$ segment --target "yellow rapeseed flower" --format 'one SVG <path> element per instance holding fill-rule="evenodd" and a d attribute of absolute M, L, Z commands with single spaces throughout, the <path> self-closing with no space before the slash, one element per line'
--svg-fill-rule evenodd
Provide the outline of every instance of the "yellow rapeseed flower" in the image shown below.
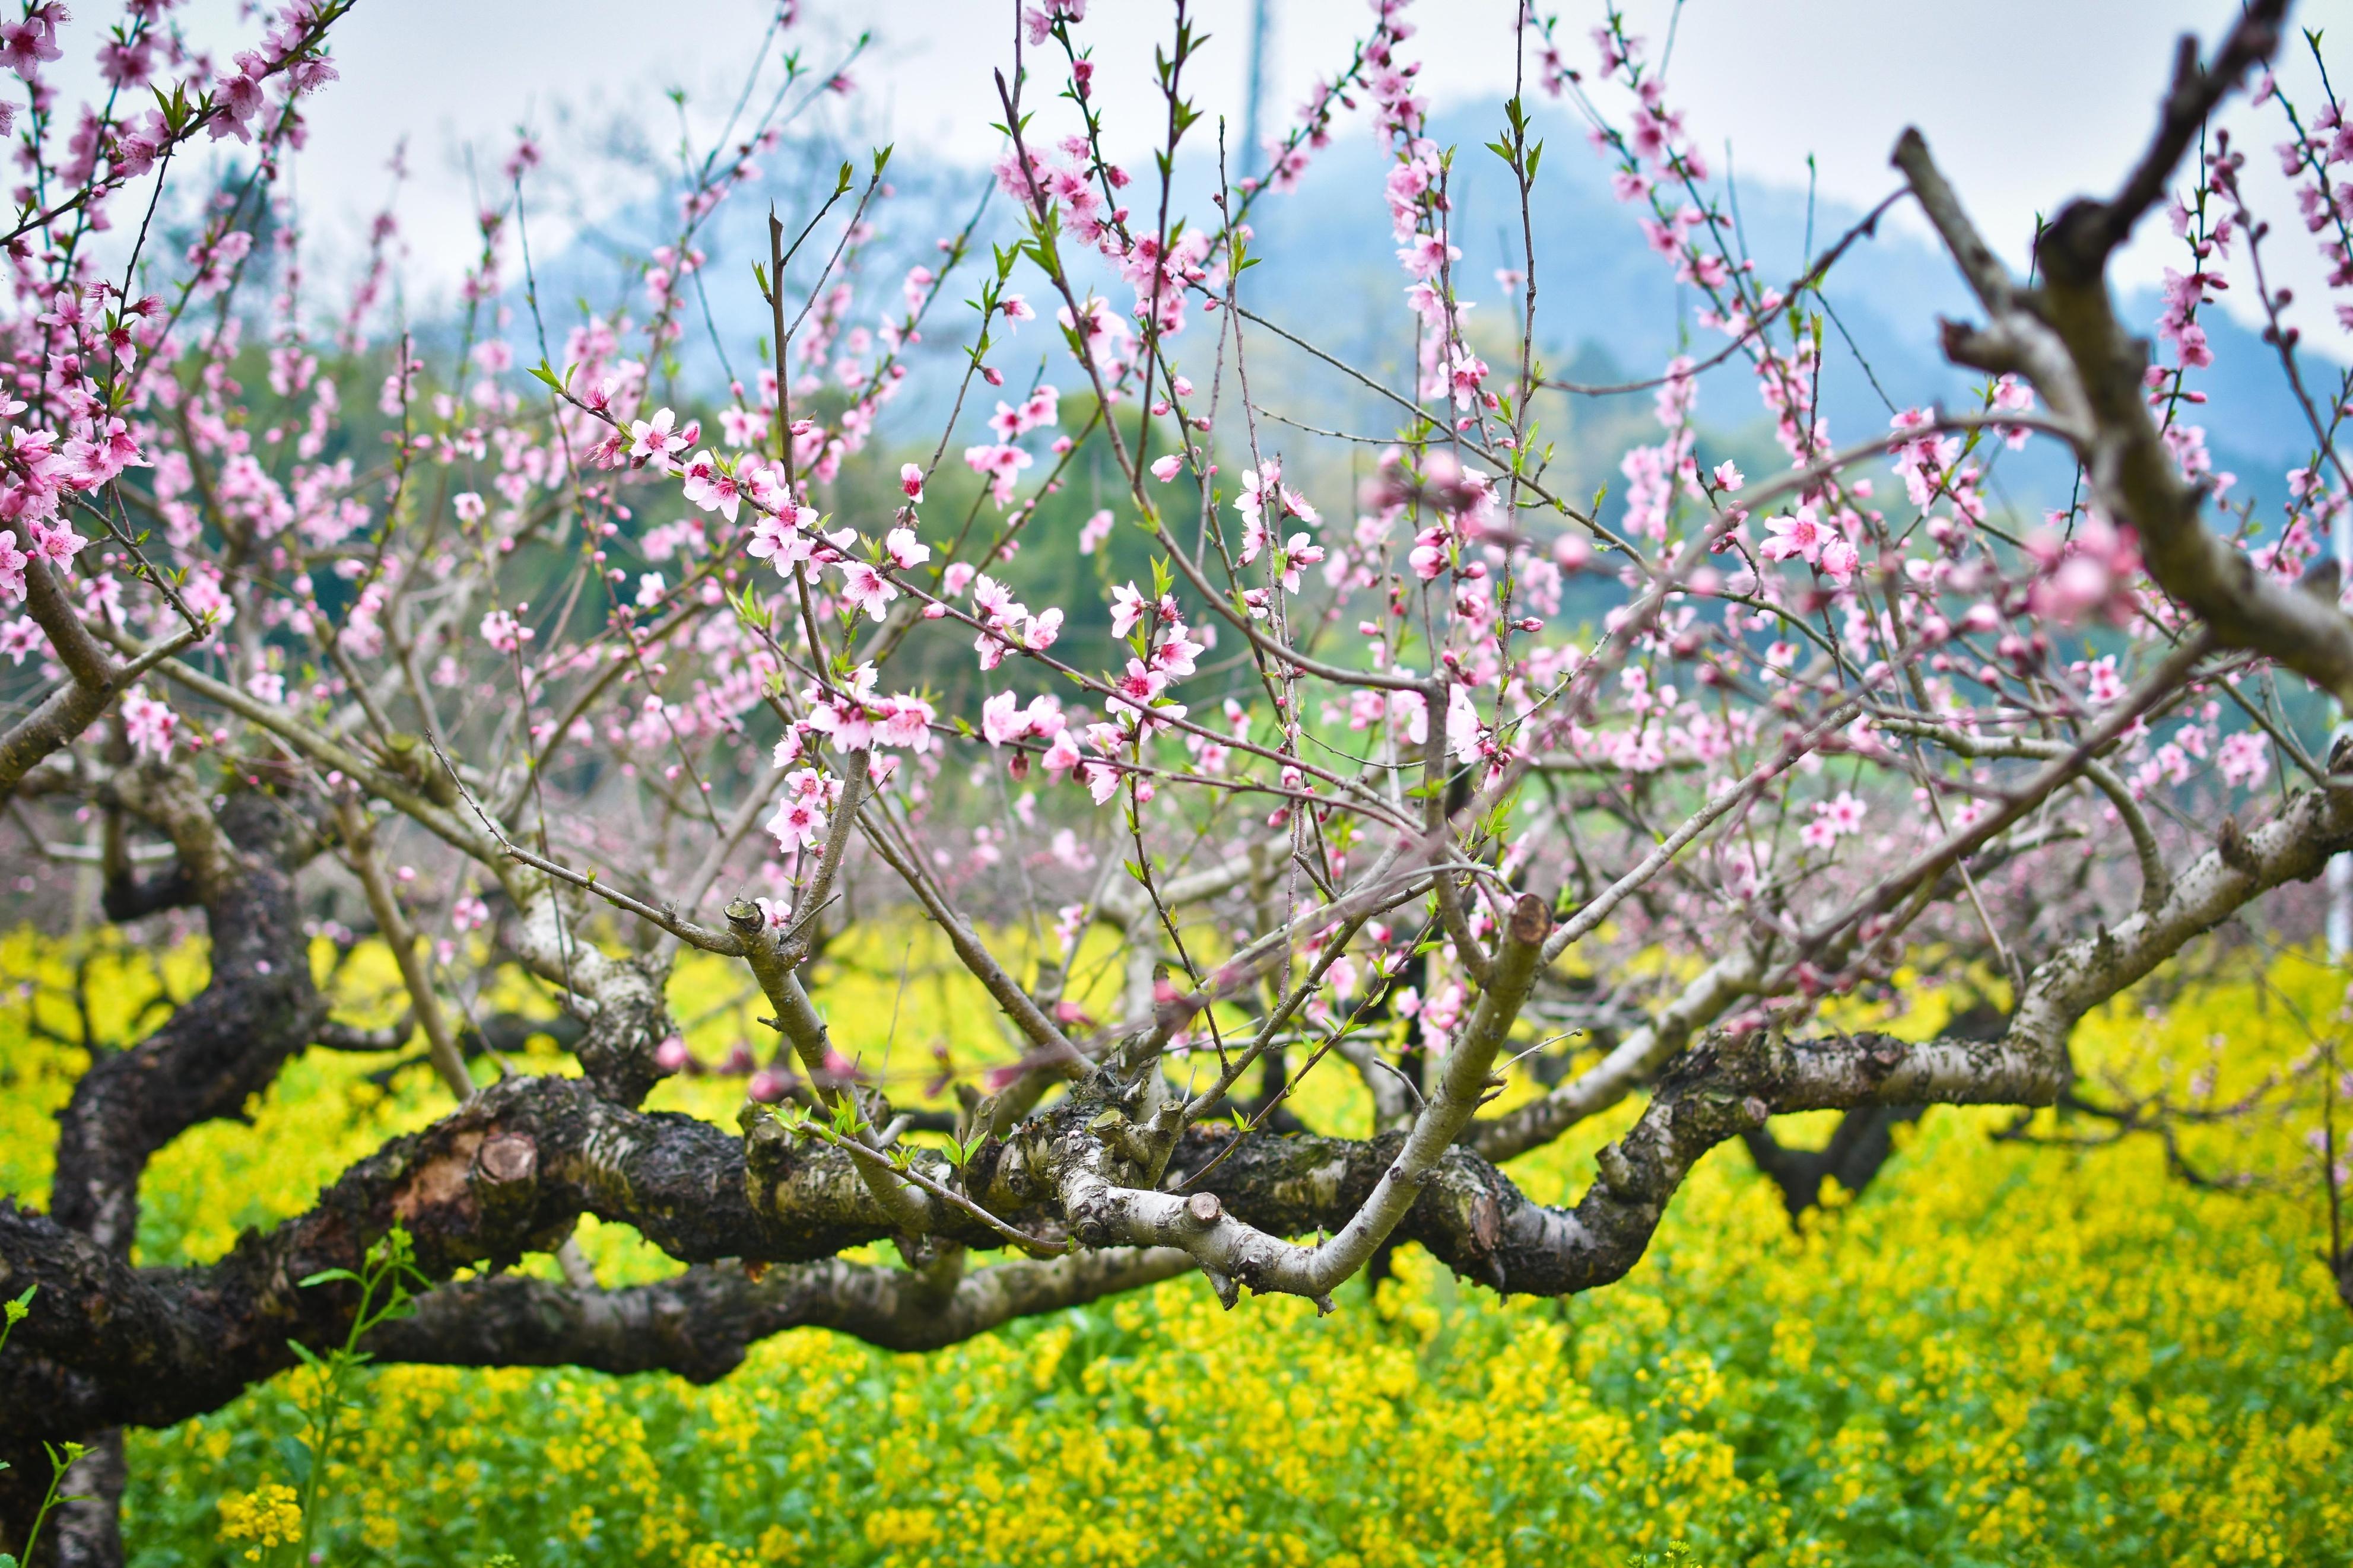
<path fill-rule="evenodd" d="M 302 1514 L 292 1487 L 269 1482 L 252 1491 L 226 1497 L 219 1501 L 220 1523 L 217 1539 L 232 1543 L 250 1542 L 243 1555 L 248 1561 L 259 1562 L 267 1549 L 294 1542 L 301 1533 Z"/>

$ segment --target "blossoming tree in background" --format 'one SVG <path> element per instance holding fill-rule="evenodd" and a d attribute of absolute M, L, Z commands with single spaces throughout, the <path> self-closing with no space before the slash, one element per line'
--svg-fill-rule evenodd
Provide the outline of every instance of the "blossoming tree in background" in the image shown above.
<path fill-rule="evenodd" d="M 1638 38 L 1605 12 L 1591 68 L 1533 11 L 1499 37 L 1526 84 L 1486 151 L 1430 141 L 1408 5 L 1386 0 L 1278 145 L 1219 147 L 1187 96 L 1205 40 L 1178 0 L 1151 80 L 1098 80 L 1081 0 L 1040 4 L 1008 42 L 988 215 L 879 289 L 862 268 L 892 207 L 884 153 L 722 268 L 705 245 L 810 99 L 852 84 L 796 56 L 697 160 L 631 299 L 569 321 L 543 309 L 525 237 L 538 148 L 522 142 L 486 206 L 459 323 L 433 341 L 384 326 L 389 221 L 351 295 L 322 317 L 302 290 L 301 229 L 282 193 L 345 1 L 295 0 L 227 64 L 191 53 L 167 0 L 135 0 L 95 47 L 108 96 L 68 113 L 46 75 L 67 45 L 63 7 L 37 0 L 0 37 L 22 83 L 0 458 L 0 789 L 36 847 L 96 858 L 111 921 L 200 911 L 210 979 L 139 1043 L 94 1059 L 62 1112 L 47 1212 L 0 1202 L 0 1296 L 38 1289 L 0 1364 L 9 1486 L 47 1475 L 40 1440 L 89 1442 L 55 1547 L 64 1562 L 119 1562 L 120 1429 L 204 1413 L 346 1333 L 354 1300 L 309 1280 L 405 1226 L 431 1292 L 370 1341 L 380 1358 L 724 1374 L 760 1336 L 816 1324 L 909 1350 L 1176 1276 L 1317 1302 L 1408 1241 L 1495 1291 L 1561 1297 L 1621 1278 L 1698 1159 L 1736 1137 L 1802 1207 L 1827 1174 L 1866 1181 L 1894 1120 L 1931 1104 L 2053 1105 L 2132 1131 L 2200 1108 L 2112 1100 L 2076 1081 L 2072 1026 L 2253 900 L 2353 847 L 2353 764 L 2317 736 L 2306 691 L 2353 698 L 2353 633 L 2327 542 L 2349 491 L 2335 438 L 2353 390 L 2298 348 L 2288 293 L 2263 281 L 2268 229 L 2211 113 L 2253 76 L 2338 289 L 2353 289 L 2353 129 L 2270 83 L 2285 0 L 2251 4 L 2207 60 L 2186 40 L 2145 153 L 2110 195 L 2063 207 L 2021 279 L 1995 257 L 1916 133 L 1894 149 L 1895 194 L 1782 288 L 1740 253 L 1717 180 Z M 186 1128 L 233 1115 L 307 1049 L 393 1051 L 416 1037 L 449 1091 L 448 1113 L 351 1167 L 309 1210 L 191 1269 L 132 1262 L 142 1168 Z M 1707 341 L 1639 387 L 1575 387 L 1544 366 L 1533 217 L 1547 198 L 1534 105 L 1546 94 L 1580 115 Z M 1401 379 L 1351 365 L 1252 303 L 1250 229 L 1352 112 L 1377 132 L 1413 359 Z M 1823 280 L 1899 201 L 1932 223 L 1978 303 L 1942 341 L 1979 395 L 1834 434 L 1817 408 Z M 1018 1044 L 1000 1059 L 892 1078 L 880 1042 L 829 1027 L 817 966 L 857 911 L 934 926 Z M 2258 301 L 2313 439 L 2274 511 L 2236 500 L 2198 430 L 2204 308 L 2234 279 Z M 702 1073 L 664 991 L 688 949 L 738 965 L 768 1010 L 736 1128 L 642 1107 L 666 1076 Z M 1518 201 L 1514 320 L 1472 326 L 1450 189 L 1470 158 L 1499 158 Z M 398 963 L 406 1016 L 383 1030 L 341 1021 L 312 978 L 321 909 L 360 910 Z M 1622 458 L 1623 496 L 1590 505 L 1558 467 L 1539 411 L 1648 392 L 1662 430 Z M 577 1076 L 512 1072 L 476 1008 L 491 975 L 519 970 L 554 1002 Z M 1697 458 L 1699 375 L 1746 365 L 1786 461 L 1754 474 Z M 2107 260 L 2161 206 L 2184 251 L 2151 355 L 2113 310 Z M 1277 353 L 1308 355 L 1388 414 L 1375 433 L 1279 420 L 1251 389 Z M 1524 1196 L 1508 1163 L 1634 1096 L 1642 1108 L 1567 1207 Z M 1911 970 L 1998 999 L 1926 1041 L 1836 1027 Z M 175 159 L 227 139 L 250 153 L 170 256 L 147 227 Z M 682 1267 L 661 1283 L 607 1289 L 566 1240 L 583 1214 L 633 1227 Z M 2023 519 L 1988 500 L 1994 465 L 2032 443 L 2075 466 L 2073 504 Z M 1124 563 L 1090 599 L 1044 603 L 1023 551 Z M 1351 1081 L 1360 1136 L 1306 1127 L 1288 1100 L 1309 1074 Z M 707 303 L 751 267 L 769 321 L 759 343 L 723 342 Z M 1121 169 L 1102 150 L 1113 102 L 1164 129 L 1152 172 Z M 1845 1111 L 1824 1155 L 1783 1148 L 1774 1117 Z M 702 406 L 678 368 L 699 331 L 728 371 Z M 921 434 L 884 416 L 925 375 L 944 415 Z M 1216 156 L 1215 197 L 1180 211 L 1177 158 Z M 39 1499 L 9 1491 L 0 1543 Z"/>

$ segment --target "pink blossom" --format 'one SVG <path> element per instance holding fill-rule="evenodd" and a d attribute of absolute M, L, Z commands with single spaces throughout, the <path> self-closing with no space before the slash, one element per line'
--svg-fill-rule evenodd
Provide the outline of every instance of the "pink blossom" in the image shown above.
<path fill-rule="evenodd" d="M 1027 450 L 1008 443 L 976 445 L 965 449 L 965 458 L 968 467 L 989 479 L 993 499 L 1000 508 L 1010 504 L 1018 473 L 1031 466 L 1035 458 Z"/>
<path fill-rule="evenodd" d="M 1150 613 L 1150 605 L 1132 581 L 1126 584 L 1115 585 L 1112 591 L 1112 628 L 1114 637 L 1126 637 L 1141 619 Z"/>
<path fill-rule="evenodd" d="M 772 559 L 779 574 L 789 577 L 793 565 L 811 560 L 816 542 L 805 530 L 780 518 L 764 513 L 754 520 L 752 536 L 746 545 L 746 552 L 755 559 Z M 797 513 L 806 510 L 795 508 Z"/>
<path fill-rule="evenodd" d="M 1863 804 L 1850 791 L 1842 790 L 1834 799 L 1818 804 L 1816 809 L 1819 816 L 1830 825 L 1837 835 L 1845 836 L 1860 832 L 1865 811 Z"/>
<path fill-rule="evenodd" d="M 691 439 L 690 433 L 673 431 L 675 416 L 671 409 L 662 408 L 649 421 L 634 421 L 629 425 L 630 442 L 627 451 L 631 459 L 642 462 L 665 462 L 671 454 L 687 447 Z"/>
<path fill-rule="evenodd" d="M 982 734 L 991 746 L 998 746 L 1009 740 L 1018 740 L 1027 733 L 1027 726 L 1016 695 L 1008 691 L 997 694 L 984 701 L 982 714 Z"/>
<path fill-rule="evenodd" d="M 875 727 L 874 737 L 877 745 L 904 749 L 920 754 L 929 751 L 934 742 L 931 727 L 936 719 L 936 711 L 930 701 L 902 694 L 887 699 L 881 705 L 885 716 Z"/>
<path fill-rule="evenodd" d="M 717 509 L 731 523 L 736 520 L 742 494 L 735 476 L 726 470 L 708 449 L 696 452 L 686 465 L 681 488 L 686 500 L 706 511 Z"/>
<path fill-rule="evenodd" d="M 1205 645 L 1189 637 L 1180 624 L 1167 636 L 1155 644 L 1152 651 L 1151 662 L 1154 668 L 1173 680 L 1196 673 L 1198 657 L 1206 650 Z"/>
<path fill-rule="evenodd" d="M 2217 761 L 2225 782 L 2233 786 L 2250 786 L 2260 783 L 2268 772 L 2269 748 L 2262 736 L 2253 731 L 2242 731 L 2224 738 L 2217 751 Z"/>
<path fill-rule="evenodd" d="M 1417 535 L 1414 546 L 1409 552 L 1409 564 L 1417 577 L 1426 583 L 1433 580 L 1447 569 L 1449 559 L 1446 530 L 1431 526 Z"/>
<path fill-rule="evenodd" d="M 1301 586 L 1300 568 L 1323 562 L 1326 553 L 1323 547 L 1313 542 L 1305 532 L 1295 532 L 1278 553 L 1276 566 L 1278 580 L 1287 593 L 1297 594 Z"/>
<path fill-rule="evenodd" d="M 1058 638 L 1064 614 L 1060 608 L 1050 607 L 1036 615 L 1026 617 L 1020 638 L 1022 647 L 1032 651 L 1039 651 L 1051 647 Z"/>
<path fill-rule="evenodd" d="M 776 841 L 780 850 L 813 848 L 826 829 L 828 820 L 825 813 L 817 803 L 807 796 L 787 794 L 764 827 Z"/>
<path fill-rule="evenodd" d="M 1420 235 L 1397 251 L 1398 256 L 1409 276 L 1426 281 L 1435 279 L 1448 263 L 1460 258 L 1461 250 L 1435 235 Z"/>
<path fill-rule="evenodd" d="M 9 658 L 13 665 L 21 666 L 26 655 L 46 647 L 46 638 L 37 623 L 28 616 L 20 616 L 0 625 L 0 653 Z"/>
<path fill-rule="evenodd" d="M 1800 506 L 1794 514 L 1767 519 L 1766 525 L 1769 537 L 1759 546 L 1759 554 L 1768 561 L 1780 561 L 1800 558 L 1810 563 L 1819 563 L 1824 546 L 1838 534 L 1819 520 L 1812 502 Z"/>
<path fill-rule="evenodd" d="M 73 531 L 73 525 L 65 521 L 51 525 L 37 517 L 29 523 L 33 532 L 33 554 L 56 566 L 63 566 L 82 552 L 82 547 L 90 542 Z"/>
<path fill-rule="evenodd" d="M 1842 585 L 1860 569 L 1861 560 L 1859 552 L 1854 544 L 1841 534 L 1832 531 L 1822 542 L 1820 563 L 1824 573 Z"/>
<path fill-rule="evenodd" d="M 1005 625 L 1027 614 L 1026 607 L 1014 599 L 1008 586 L 984 574 L 976 579 L 971 595 L 975 609 L 985 621 L 993 626 Z"/>
<path fill-rule="evenodd" d="M 121 706 L 125 737 L 136 752 L 162 760 L 169 758 L 180 719 L 167 705 L 148 696 L 142 689 L 135 688 L 124 697 Z"/>
<path fill-rule="evenodd" d="M 1067 728 L 1058 728 L 1051 742 L 1040 760 L 1050 776 L 1060 777 L 1080 763 L 1082 756 L 1077 742 Z"/>
<path fill-rule="evenodd" d="M 2087 699 L 2095 706 L 2105 706 L 2121 700 L 2126 692 L 2126 685 L 2115 655 L 2110 654 L 2090 662 L 2078 661 L 2072 668 L 2083 679 Z"/>
<path fill-rule="evenodd" d="M 1082 764 L 1080 773 L 1095 805 L 1100 805 L 1106 803 L 1119 787 L 1120 773 L 1118 769 L 1107 763 L 1091 761 Z"/>
<path fill-rule="evenodd" d="M 898 589 L 873 565 L 863 562 L 847 561 L 840 565 L 843 580 L 842 595 L 849 603 L 858 606 L 872 618 L 881 618 L 884 605 L 898 596 Z"/>
<path fill-rule="evenodd" d="M 532 640 L 535 635 L 533 629 L 521 624 L 511 612 L 500 608 L 486 614 L 480 624 L 480 634 L 487 644 L 497 651 L 511 655 L 519 652 L 522 645 Z M 527 609 L 527 605 L 517 608 Z"/>

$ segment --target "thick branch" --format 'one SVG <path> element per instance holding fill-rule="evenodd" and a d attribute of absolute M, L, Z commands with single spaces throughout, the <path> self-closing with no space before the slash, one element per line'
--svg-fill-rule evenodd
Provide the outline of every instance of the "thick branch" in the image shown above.
<path fill-rule="evenodd" d="M 448 1284 L 425 1297 L 416 1316 L 378 1330 L 367 1345 L 381 1360 L 473 1366 L 578 1365 L 620 1375 L 659 1369 L 706 1384 L 733 1371 L 754 1342 L 793 1328 L 823 1326 L 894 1352 L 928 1351 L 964 1341 L 1013 1320 L 1080 1304 L 1189 1272 L 1193 1261 L 1176 1249 L 1116 1249 L 1042 1262 L 1017 1261 L 938 1279 L 934 1274 L 832 1259 L 769 1268 L 756 1279 L 736 1265 L 698 1266 L 659 1284 L 592 1292 L 518 1275 Z"/>
<path fill-rule="evenodd" d="M 88 629 L 47 563 L 36 554 L 26 563 L 26 595 L 30 615 L 43 629 L 69 678 L 29 714 L 0 733 L 0 802 L 8 798 L 33 768 L 81 735 L 122 689 L 153 665 L 200 639 L 201 632 L 187 629 L 140 650 L 129 664 L 118 662 Z"/>
<path fill-rule="evenodd" d="M 2279 816 L 2184 868 L 2164 903 L 2064 948 L 2035 970 L 2003 1038 L 1907 1044 L 1875 1036 L 1784 1047 L 1762 1032 L 1708 1039 L 1671 1062 L 1636 1129 L 1599 1158 L 1602 1176 L 1571 1210 L 1532 1204 L 1491 1163 L 1452 1141 L 1480 1095 L 1509 1016 L 1501 1000 L 1466 1025 L 1440 1091 L 1413 1133 L 1365 1140 L 1254 1137 L 1237 1149 L 1220 1130 L 1197 1128 L 1176 1140 L 1160 1171 L 1146 1160 L 1159 1124 L 1129 1123 L 1082 1094 L 975 1155 L 962 1185 L 976 1202 L 1035 1231 L 1060 1208 L 1082 1242 L 1122 1246 L 1138 1229 L 1166 1237 L 1220 1281 L 1328 1291 L 1360 1239 L 1418 1241 L 1451 1268 L 1508 1291 L 1556 1294 L 1609 1283 L 1638 1261 L 1674 1188 L 1709 1147 L 1785 1111 L 1937 1103 L 2047 1104 L 2067 1079 L 2066 1036 L 2084 1013 L 2149 973 L 2187 942 L 2273 886 L 2317 875 L 2330 855 L 2353 847 L 2353 790 L 2294 795 Z M 143 1270 L 50 1220 L 0 1205 L 0 1295 L 42 1287 L 0 1370 L 0 1404 L 30 1430 L 67 1435 L 123 1422 L 165 1424 L 217 1405 L 289 1363 L 286 1337 L 332 1342 L 351 1306 L 335 1287 L 305 1291 L 290 1283 L 319 1268 L 351 1266 L 396 1219 L 411 1227 L 428 1277 L 551 1246 L 582 1212 L 631 1226 L 681 1261 L 811 1262 L 894 1233 L 895 1221 L 841 1152 L 760 1121 L 751 1146 L 692 1117 L 628 1110 L 577 1079 L 519 1079 L 491 1087 L 454 1115 L 353 1166 L 308 1215 L 245 1238 L 210 1268 Z M 1546 933 L 1517 921 L 1498 963 L 1497 998 L 1506 997 Z M 995 1247 L 998 1234 L 943 1205 L 933 1233 L 949 1244 Z M 1317 1230 L 1350 1235 L 1311 1249 L 1274 1239 Z M 1225 1154 L 1187 1199 L 1157 1188 L 1181 1183 Z"/>
<path fill-rule="evenodd" d="M 254 792 L 239 792 L 216 814 L 187 773 L 153 766 L 117 773 L 109 791 L 173 837 L 183 872 L 205 905 L 211 939 L 210 976 L 206 987 L 137 1047 L 94 1060 L 61 1113 L 52 1205 L 58 1218 L 111 1251 L 127 1254 L 136 1230 L 138 1179 L 151 1155 L 192 1125 L 241 1113 L 248 1097 L 267 1087 L 286 1059 L 308 1046 L 326 1010 L 313 988 L 291 870 L 314 844 L 306 822 L 289 803 Z"/>
<path fill-rule="evenodd" d="M 2077 444 L 2096 504 L 2113 519 L 2137 531 L 2149 574 L 2163 589 L 2200 618 L 2222 644 L 2274 658 L 2343 701 L 2353 701 L 2353 624 L 2331 600 L 2256 570 L 2245 554 L 2202 525 L 2203 487 L 2182 475 L 2144 397 L 2147 343 L 2126 331 L 2116 317 L 2104 275 L 2107 259 L 2138 217 L 2155 202 L 2208 114 L 2249 67 L 2266 58 L 2275 44 L 2286 0 L 2259 0 L 2246 8 L 2209 71 L 2198 69 L 2194 44 L 2184 47 L 2155 138 L 2115 199 L 2069 204 L 2037 239 L 2041 287 L 2027 291 L 2015 285 L 1971 224 L 1915 130 L 1904 132 L 1894 156 L 1992 321 L 1983 331 L 1947 326 L 1947 352 L 1959 363 L 2025 374 L 2050 407 L 2084 431 Z"/>

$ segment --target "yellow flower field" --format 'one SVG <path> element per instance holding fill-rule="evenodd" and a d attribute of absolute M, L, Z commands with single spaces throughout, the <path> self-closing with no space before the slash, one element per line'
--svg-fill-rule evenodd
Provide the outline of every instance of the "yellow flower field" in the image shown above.
<path fill-rule="evenodd" d="M 2353 1562 L 2353 1327 L 2319 1264 L 2326 1214 L 2306 1136 L 2317 1116 L 2317 1080 L 2298 1109 L 2202 1132 L 2183 1146 L 2194 1161 L 2272 1180 L 2244 1194 L 2200 1190 L 2171 1176 L 2153 1138 L 2071 1151 L 1990 1140 L 2010 1112 L 1933 1110 L 1865 1195 L 1833 1203 L 1799 1233 L 1736 1146 L 1712 1154 L 1687 1185 L 1644 1263 L 1620 1286 L 1569 1301 L 1498 1300 L 1409 1251 L 1375 1299 L 1355 1283 L 1329 1320 L 1293 1299 L 1248 1300 L 1229 1314 L 1198 1279 L 1029 1322 L 930 1356 L 892 1355 L 818 1331 L 775 1339 L 719 1385 L 569 1373 L 391 1367 L 374 1374 L 320 1505 L 329 1563 L 475 1565 L 506 1551 L 523 1564 L 1577 1564 L 1662 1560 L 1679 1542 L 1701 1563 L 2338 1563 Z M 199 1129 L 159 1159 L 148 1182 L 142 1261 L 201 1261 L 227 1248 L 238 1227 L 299 1211 L 320 1179 L 447 1102 L 422 1066 L 377 1091 L 364 1081 L 381 1059 L 311 1053 L 239 1124 Z M 258 1540 L 294 1415 L 272 1385 L 213 1415 L 134 1438 L 126 1529 L 144 1565 L 226 1562 Z M 2227 1034 L 2222 1096 L 2304 1053 L 2342 1005 L 2343 977 L 2292 954 L 2268 972 L 2087 1023 L 2079 1058 L 2143 1084 L 2189 1081 Z M 962 1062 L 1000 1048 L 956 1025 L 987 1016 L 925 973 L 921 942 L 880 931 L 839 952 L 824 997 L 847 1038 L 888 1040 L 911 1075 L 943 1044 Z M 52 1113 L 81 1058 L 74 1047 L 26 1035 L 24 993 L 1 1018 L 0 1187 L 41 1200 Z M 1535 1196 L 1573 1198 L 1625 1109 L 1513 1168 Z M 708 1058 L 736 1036 L 730 976 L 690 968 L 673 1001 Z M 66 955 L 18 936 L 2 953 L 12 979 L 37 975 L 41 1022 L 72 1037 Z M 120 1037 L 156 983 L 147 959 L 120 958 L 90 988 L 100 1037 Z M 581 1236 L 607 1280 L 652 1277 L 667 1266 L 626 1235 L 588 1225 Z M 739 1079 L 666 1084 L 657 1102 L 731 1114 Z M 1341 1074 L 1310 1082 L 1308 1120 L 1338 1128 L 1358 1111 Z M 389 980 L 364 951 L 336 983 L 360 1016 Z M 164 965 L 175 995 L 201 979 L 201 957 L 177 952 Z M 1927 998 L 1902 1024 L 1922 1029 L 1943 1013 Z"/>

